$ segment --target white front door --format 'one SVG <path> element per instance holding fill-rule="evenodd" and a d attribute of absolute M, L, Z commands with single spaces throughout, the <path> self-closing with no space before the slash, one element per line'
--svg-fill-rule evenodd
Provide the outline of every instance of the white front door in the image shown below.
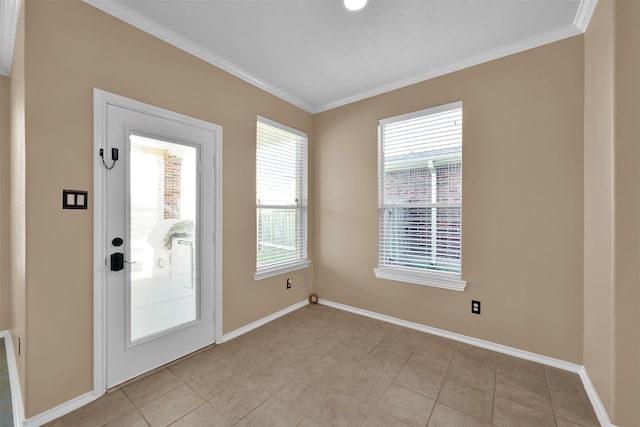
<path fill-rule="evenodd" d="M 116 103 L 105 103 L 105 135 L 99 162 L 105 185 L 105 227 L 104 232 L 106 320 L 106 387 L 111 387 L 215 342 L 216 337 L 214 315 L 216 265 L 215 224 L 215 151 L 220 138 L 219 130 L 215 125 L 205 126 L 200 122 L 170 113 L 163 117 L 161 110 L 138 103 L 123 106 Z"/>

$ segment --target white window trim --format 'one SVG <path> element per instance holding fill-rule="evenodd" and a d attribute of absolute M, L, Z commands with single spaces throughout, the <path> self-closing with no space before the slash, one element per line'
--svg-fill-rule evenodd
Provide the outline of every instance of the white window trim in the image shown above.
<path fill-rule="evenodd" d="M 303 200 L 303 205 L 301 209 L 307 211 L 305 217 L 307 220 L 306 224 L 297 224 L 304 229 L 304 243 L 305 259 L 298 259 L 291 262 L 272 265 L 255 269 L 257 270 L 253 275 L 254 281 L 256 281 L 307 268 L 311 265 L 308 255 L 308 202 L 302 195 L 303 189 L 300 188 L 299 200 Z M 308 135 L 304 132 L 267 118 L 263 116 L 257 115 L 257 121 L 288 132 L 303 138 L 307 141 L 304 145 L 304 156 L 305 160 L 304 171 L 304 185 L 308 185 Z"/>
<path fill-rule="evenodd" d="M 257 116 L 257 121 L 285 131 L 291 133 L 308 140 L 308 135 L 304 132 L 275 121 L 260 115 Z"/>
<path fill-rule="evenodd" d="M 466 287 L 466 281 L 462 280 L 462 273 L 450 273 L 427 270 L 408 267 L 396 267 L 383 265 L 379 265 L 374 271 L 376 278 L 396 281 L 463 292 Z M 419 117 L 430 114 L 434 114 L 458 108 L 463 108 L 462 100 L 429 108 L 379 120 L 379 126 Z M 378 179 L 383 179 L 380 175 L 382 168 L 383 157 L 381 155 L 383 147 L 380 143 L 379 149 L 378 170 Z M 461 266 L 462 264 L 462 253 L 461 255 Z M 380 182 L 377 187 L 380 188 Z"/>
<path fill-rule="evenodd" d="M 379 125 L 384 125 L 388 124 L 420 117 L 427 115 L 435 114 L 459 108 L 462 108 L 463 104 L 462 101 L 455 101 L 450 103 L 436 106 L 417 111 L 412 112 L 399 115 L 379 120 Z"/>
<path fill-rule="evenodd" d="M 449 273 L 440 273 L 408 268 L 396 268 L 387 266 L 383 266 L 374 269 L 376 278 L 398 281 L 426 286 L 434 287 L 458 291 L 464 291 L 466 287 L 466 281 L 462 280 L 460 275 Z"/>
<path fill-rule="evenodd" d="M 300 260 L 293 262 L 284 264 L 280 264 L 273 266 L 262 268 L 255 272 L 253 276 L 255 281 L 271 277 L 306 268 L 310 266 L 311 263 L 308 259 L 300 261 Z"/>

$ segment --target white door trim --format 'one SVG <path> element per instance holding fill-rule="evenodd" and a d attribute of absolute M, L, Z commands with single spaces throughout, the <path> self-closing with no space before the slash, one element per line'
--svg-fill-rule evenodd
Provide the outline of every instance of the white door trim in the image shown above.
<path fill-rule="evenodd" d="M 213 163 L 215 180 L 214 197 L 214 236 L 210 237 L 214 240 L 214 301 L 215 342 L 222 342 L 222 177 L 222 127 L 217 125 L 97 89 L 93 90 L 94 103 L 93 174 L 93 258 L 94 262 L 93 275 L 93 308 L 94 356 L 93 393 L 96 398 L 106 392 L 106 329 L 107 323 L 106 296 L 106 169 L 102 166 L 99 154 L 100 147 L 106 147 L 106 117 L 107 105 L 113 105 L 215 132 L 216 140 L 214 146 L 214 159 L 210 159 Z"/>

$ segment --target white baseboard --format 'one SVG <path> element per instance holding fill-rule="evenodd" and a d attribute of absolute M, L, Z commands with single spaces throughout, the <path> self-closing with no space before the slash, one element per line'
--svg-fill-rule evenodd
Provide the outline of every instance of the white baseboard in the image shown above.
<path fill-rule="evenodd" d="M 65 415 L 99 398 L 101 394 L 97 395 L 93 392 L 88 392 L 28 419 L 24 419 L 24 414 L 14 354 L 9 331 L 0 331 L 0 337 L 4 336 L 7 347 L 7 355 L 10 372 L 10 376 L 15 373 L 15 379 L 11 376 L 12 394 L 14 409 L 14 418 L 18 413 L 20 418 L 16 418 L 15 425 L 25 427 L 37 427 L 52 421 Z M 298 309 L 308 304 L 308 300 L 304 300 L 242 327 L 222 336 L 222 342 L 228 341 Z M 14 394 L 14 383 L 18 387 Z"/>
<path fill-rule="evenodd" d="M 338 303 L 324 299 L 320 299 L 318 303 L 331 307 L 416 330 L 476 346 L 549 366 L 573 372 L 579 374 L 599 421 L 602 426 L 615 427 L 611 424 L 610 419 L 592 383 L 584 366 L 554 358 L 472 337 L 432 327 L 347 305 Z"/>
<path fill-rule="evenodd" d="M 616 427 L 611 422 L 608 414 L 589 376 L 585 367 L 581 366 L 579 373 L 580 376 L 591 403 L 600 423 L 603 426 Z"/>
<path fill-rule="evenodd" d="M 5 338 L 5 343 L 7 363 L 10 385 L 12 404 L 12 409 L 15 426 L 21 426 L 24 419 L 24 409 L 20 383 L 16 361 L 15 353 L 10 330 L 0 331 L 0 337 Z"/>
<path fill-rule="evenodd" d="M 22 427 L 37 427 L 50 422 L 96 400 L 100 396 L 96 396 L 93 391 L 79 396 L 55 407 L 45 411 L 33 417 L 26 419 L 21 423 Z"/>
<path fill-rule="evenodd" d="M 308 300 L 306 299 L 301 301 L 272 314 L 246 325 L 228 333 L 222 336 L 222 343 L 226 342 L 239 336 L 249 332 L 274 320 L 298 309 L 308 305 Z"/>
<path fill-rule="evenodd" d="M 440 329 L 347 305 L 334 302 L 320 298 L 319 303 L 327 306 L 365 316 L 412 329 L 495 351 L 579 374 L 601 425 L 607 427 L 615 427 L 610 421 L 609 417 L 592 383 L 584 366 L 538 354 Z M 0 331 L 0 337 L 5 337 L 10 377 L 11 381 L 14 410 L 14 418 L 19 413 L 15 426 L 32 427 L 43 425 L 95 400 L 98 396 L 91 392 L 86 393 L 29 419 L 24 420 L 24 415 L 15 359 L 9 331 Z M 223 343 L 240 336 L 298 309 L 308 305 L 308 300 L 304 300 L 226 334 L 222 338 Z M 14 391 L 14 383 L 18 389 Z"/>
<path fill-rule="evenodd" d="M 339 309 L 394 324 L 427 333 L 443 337 L 501 353 L 547 365 L 577 373 L 580 372 L 581 366 L 576 364 L 507 346 L 436 328 L 382 314 L 326 300 L 320 299 L 319 303 Z"/>

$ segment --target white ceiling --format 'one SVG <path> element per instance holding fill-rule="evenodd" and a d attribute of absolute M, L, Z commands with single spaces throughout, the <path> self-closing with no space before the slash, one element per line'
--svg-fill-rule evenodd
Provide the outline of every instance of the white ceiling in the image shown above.
<path fill-rule="evenodd" d="M 341 0 L 84 0 L 96 7 L 142 29 L 306 110 L 315 113 L 433 77 L 584 32 L 597 0 L 373 0 L 360 12 L 351 12 L 345 9 Z"/>

